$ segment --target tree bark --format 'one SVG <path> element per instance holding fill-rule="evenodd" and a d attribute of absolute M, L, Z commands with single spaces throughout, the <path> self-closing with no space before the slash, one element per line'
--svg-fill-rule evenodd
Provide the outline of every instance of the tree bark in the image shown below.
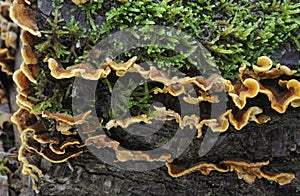
<path fill-rule="evenodd" d="M 41 167 L 45 173 L 45 177 L 40 180 L 39 187 L 40 193 L 37 195 L 176 195 L 267 195 L 296 195 L 300 190 L 300 126 L 299 122 L 300 114 L 300 108 L 290 108 L 285 114 L 281 114 L 271 111 L 266 112 L 272 118 L 268 123 L 260 125 L 251 123 L 238 132 L 231 127 L 228 131 L 220 135 L 217 142 L 211 150 L 203 157 L 199 158 L 197 152 L 198 138 L 193 142 L 183 154 L 184 158 L 179 157 L 178 162 L 189 165 L 202 161 L 217 163 L 224 160 L 240 160 L 252 162 L 270 160 L 270 164 L 264 167 L 263 170 L 277 173 L 286 172 L 295 174 L 296 178 L 289 184 L 281 186 L 274 182 L 263 179 L 258 179 L 252 184 L 248 184 L 242 180 L 238 180 L 236 173 L 221 173 L 213 172 L 209 175 L 205 176 L 197 172 L 178 178 L 173 178 L 168 175 L 166 167 L 144 172 L 136 172 L 120 170 L 111 166 L 104 164 L 98 159 L 86 150 L 84 154 L 63 164 L 52 164 L 44 160 L 41 161 Z"/>

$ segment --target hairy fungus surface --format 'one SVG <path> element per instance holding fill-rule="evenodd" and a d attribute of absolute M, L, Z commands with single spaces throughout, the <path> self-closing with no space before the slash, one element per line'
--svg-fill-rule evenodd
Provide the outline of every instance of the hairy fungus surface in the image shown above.
<path fill-rule="evenodd" d="M 14 22 L 16 24 L 24 30 L 29 31 L 32 35 L 36 36 L 41 37 L 41 34 L 36 24 L 36 13 L 33 7 L 31 6 L 33 5 L 32 3 L 36 2 L 35 0 L 31 0 L 26 2 L 25 0 L 15 0 L 13 3 L 13 4 L 10 9 L 10 16 L 11 18 Z"/>

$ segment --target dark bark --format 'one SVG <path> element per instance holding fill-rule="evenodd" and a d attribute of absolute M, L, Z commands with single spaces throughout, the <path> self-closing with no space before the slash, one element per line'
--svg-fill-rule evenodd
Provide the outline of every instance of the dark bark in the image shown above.
<path fill-rule="evenodd" d="M 103 163 L 87 151 L 82 156 L 70 160 L 70 164 L 52 164 L 44 160 L 41 163 L 41 167 L 45 173 L 45 177 L 41 179 L 39 186 L 40 191 L 39 195 L 173 195 L 177 194 L 182 195 L 288 195 L 297 195 L 300 191 L 300 126 L 299 122 L 300 114 L 300 108 L 290 108 L 284 115 L 269 111 L 267 114 L 271 116 L 272 120 L 266 124 L 260 125 L 251 123 L 239 132 L 231 128 L 226 132 L 220 135 L 217 142 L 211 151 L 201 158 L 198 157 L 197 150 L 197 146 L 200 140 L 195 140 L 182 155 L 177 162 L 186 165 L 191 165 L 200 161 L 204 161 L 217 163 L 223 160 L 242 160 L 252 162 L 270 160 L 269 166 L 264 167 L 263 170 L 277 173 L 284 172 L 294 173 L 297 177 L 289 184 L 282 186 L 265 179 L 258 179 L 252 184 L 248 184 L 242 180 L 238 179 L 235 173 L 221 173 L 213 172 L 208 176 L 201 175 L 199 172 L 193 173 L 176 179 L 169 176 L 165 167 L 145 172 L 135 172 L 119 170 Z M 72 172 L 70 168 L 75 169 Z"/>

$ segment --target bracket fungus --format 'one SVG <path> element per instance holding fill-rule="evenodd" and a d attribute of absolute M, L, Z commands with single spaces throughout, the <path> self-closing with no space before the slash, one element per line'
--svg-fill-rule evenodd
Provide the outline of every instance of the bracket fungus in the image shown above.
<path fill-rule="evenodd" d="M 20 38 L 22 42 L 22 45 L 21 52 L 24 62 L 24 64 L 37 64 L 38 62 L 37 58 L 34 52 L 34 46 L 37 42 L 35 37 L 29 32 L 25 30 L 22 30 L 21 33 Z"/>
<path fill-rule="evenodd" d="M 284 86 L 285 87 L 285 91 L 281 92 L 279 92 L 275 89 L 271 87 L 261 87 L 260 92 L 266 95 L 269 99 L 271 103 L 271 107 L 275 110 L 280 113 L 284 113 L 289 105 L 291 103 L 293 107 L 298 106 L 300 105 L 296 104 L 300 97 L 300 82 L 294 79 L 290 79 L 292 80 L 287 81 Z"/>
<path fill-rule="evenodd" d="M 209 175 L 211 171 L 226 172 L 234 171 L 242 179 L 249 183 L 253 183 L 256 178 L 265 178 L 275 181 L 281 185 L 289 183 L 296 176 L 287 173 L 275 174 L 270 174 L 261 170 L 262 166 L 269 165 L 268 161 L 264 162 L 252 163 L 229 161 L 224 161 L 219 164 L 205 163 L 200 163 L 188 169 L 171 164 L 174 158 L 168 153 L 153 156 L 143 151 L 132 151 L 124 149 L 118 141 L 110 139 L 107 135 L 97 133 L 94 127 L 86 122 L 91 110 L 74 117 L 56 110 L 56 113 L 48 111 L 34 112 L 35 102 L 28 97 L 36 92 L 32 84 L 37 84 L 37 78 L 43 68 L 39 60 L 41 56 L 36 55 L 37 51 L 34 48 L 38 41 L 37 37 L 42 36 L 35 21 L 35 7 L 37 2 L 33 0 L 14 0 L 10 10 L 10 16 L 17 25 L 22 28 L 21 39 L 23 46 L 21 52 L 23 59 L 20 69 L 14 72 L 13 79 L 17 86 L 18 95 L 17 102 L 20 108 L 12 117 L 12 121 L 16 124 L 21 135 L 22 145 L 19 151 L 19 159 L 23 164 L 23 173 L 31 175 L 36 191 L 38 179 L 44 175 L 40 169 L 26 157 L 30 156 L 41 157 L 53 163 L 64 162 L 71 158 L 78 156 L 82 153 L 85 146 L 92 146 L 99 149 L 108 148 L 114 151 L 116 161 L 123 162 L 131 161 L 166 162 L 169 174 L 173 177 L 179 177 L 198 170 L 205 175 Z M 257 65 L 253 65 L 251 71 L 243 62 L 239 70 L 239 75 L 236 81 L 232 82 L 214 74 L 207 78 L 201 76 L 189 77 L 169 77 L 167 73 L 153 66 L 149 66 L 148 70 L 142 66 L 136 63 L 138 57 L 134 56 L 124 63 L 119 63 L 107 58 L 106 62 L 99 64 L 96 69 L 86 63 L 75 64 L 65 68 L 60 65 L 60 61 L 54 58 L 47 58 L 47 67 L 50 71 L 50 77 L 59 82 L 65 79 L 79 77 L 88 80 L 99 80 L 108 78 L 113 72 L 115 77 L 122 77 L 128 73 L 137 74 L 145 79 L 162 84 L 164 87 L 153 90 L 155 94 L 164 93 L 174 97 L 184 94 L 183 99 L 188 104 L 198 105 L 203 103 L 216 104 L 220 102 L 218 93 L 223 92 L 231 98 L 235 108 L 230 108 L 217 117 L 205 117 L 195 114 L 183 116 L 179 113 L 171 109 L 163 107 L 154 107 L 154 111 L 149 114 L 143 114 L 123 119 L 106 119 L 104 127 L 107 131 L 119 126 L 125 128 L 132 124 L 145 123 L 150 124 L 152 120 L 169 121 L 175 120 L 181 130 L 185 127 L 198 129 L 198 138 L 202 138 L 202 130 L 205 125 L 211 128 L 212 132 L 226 132 L 230 126 L 239 131 L 251 121 L 261 124 L 268 121 L 269 117 L 263 114 L 263 110 L 256 106 L 248 107 L 247 101 L 256 97 L 260 94 L 266 94 L 274 110 L 281 113 L 285 112 L 289 105 L 296 107 L 300 107 L 300 82 L 294 79 L 279 81 L 279 85 L 285 90 L 281 93 L 266 84 L 264 79 L 279 79 L 282 75 L 292 77 L 296 72 L 285 66 L 278 64 L 273 68 L 273 62 L 269 57 L 263 56 L 258 58 Z M 2 61 L 13 59 L 7 49 L 0 49 L 0 65 L 3 71 L 7 67 L 1 65 Z M 82 133 L 88 136 L 83 142 L 76 131 L 71 130 L 77 125 L 81 125 Z M 13 33 L 8 33 L 7 43 L 11 48 L 15 47 L 14 41 L 15 37 Z M 14 25 L 9 26 L 2 17 L 0 21 L 2 26 L 14 29 Z M 87 0 L 72 0 L 76 4 L 85 4 Z M 197 97 L 192 97 L 190 92 L 194 90 L 194 86 L 197 91 Z M 51 129 L 45 125 L 46 120 L 52 122 Z M 6 72 L 12 73 L 12 69 Z"/>
<path fill-rule="evenodd" d="M 87 145 L 91 145 L 95 147 L 100 149 L 105 147 L 113 149 L 116 155 L 116 161 L 122 162 L 131 161 L 146 161 L 150 162 L 159 161 L 165 162 L 170 161 L 172 160 L 171 155 L 172 154 L 160 154 L 156 156 L 158 157 L 153 157 L 149 154 L 147 152 L 139 151 L 133 151 L 122 149 L 119 142 L 114 140 L 109 139 L 106 135 L 98 135 L 90 137 L 85 141 L 86 146 Z"/>
<path fill-rule="evenodd" d="M 82 124 L 86 122 L 85 118 L 91 113 L 90 109 L 89 111 L 83 113 L 77 116 L 73 117 L 69 116 L 70 115 L 55 113 L 51 113 L 47 111 L 45 111 L 42 113 L 42 117 L 47 118 L 55 119 L 57 121 L 64 123 L 68 125 L 75 125 Z"/>
<path fill-rule="evenodd" d="M 260 179 L 261 178 L 265 178 L 269 180 L 274 181 L 281 185 L 284 185 L 289 183 L 295 178 L 295 174 L 285 173 L 275 174 L 267 172 L 262 171 L 261 167 L 268 165 L 270 161 L 250 163 L 239 161 L 223 161 L 219 164 L 203 163 L 199 163 L 187 169 L 174 165 L 171 163 L 167 163 L 168 173 L 173 177 L 180 177 L 187 174 L 198 171 L 205 175 L 209 175 L 213 171 L 217 171 L 223 173 L 230 172 L 234 171 L 237 175 L 239 179 L 242 179 L 251 185 L 255 180 L 256 178 Z"/>
<path fill-rule="evenodd" d="M 78 64 L 71 67 L 67 70 L 60 67 L 57 61 L 51 58 L 48 61 L 48 66 L 51 71 L 51 74 L 54 78 L 59 79 L 71 78 L 76 76 L 80 76 L 85 79 L 92 80 L 97 80 L 101 78 L 105 78 L 110 72 L 111 71 L 108 66 L 103 66 L 101 65 L 99 69 L 95 70 L 91 70 L 93 69 L 89 66 L 85 64 Z"/>
<path fill-rule="evenodd" d="M 13 4 L 10 9 L 10 16 L 11 18 L 14 22 L 16 24 L 24 30 L 29 31 L 32 35 L 36 36 L 41 37 L 41 33 L 38 29 L 37 24 L 36 26 L 36 21 L 35 16 L 36 18 L 36 13 L 32 5 L 37 2 L 35 1 L 37 0 L 31 0 L 26 2 L 25 0 L 14 0 Z"/>
<path fill-rule="evenodd" d="M 19 31 L 18 27 L 15 23 L 11 22 L 10 15 L 10 10 L 9 10 L 12 4 L 10 1 L 1 1 L 0 4 L 0 31 L 1 39 L 4 40 L 4 41 L 6 48 L 10 48 L 15 49 L 17 48 L 17 43 L 18 31 Z"/>
<path fill-rule="evenodd" d="M 256 74 L 258 73 L 265 72 L 271 69 L 273 64 L 271 59 L 270 58 L 265 56 L 260 56 L 262 57 L 259 57 L 257 61 L 257 65 L 253 65 L 253 69 Z"/>
<path fill-rule="evenodd" d="M 0 50 L 0 63 L 1 71 L 7 74 L 7 75 L 11 75 L 13 74 L 12 70 L 14 58 L 10 53 L 8 49 L 7 48 L 3 48 L 1 49 Z"/>
<path fill-rule="evenodd" d="M 229 96 L 231 96 L 233 101 L 238 108 L 241 109 L 245 107 L 247 98 L 252 98 L 256 96 L 259 92 L 259 84 L 257 80 L 250 78 L 248 78 L 243 81 L 238 80 L 234 86 L 229 81 L 227 82 L 229 90 L 228 91 Z"/>

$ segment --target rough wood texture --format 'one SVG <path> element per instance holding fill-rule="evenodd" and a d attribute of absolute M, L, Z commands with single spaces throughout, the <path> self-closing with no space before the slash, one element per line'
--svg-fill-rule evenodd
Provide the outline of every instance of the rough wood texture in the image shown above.
<path fill-rule="evenodd" d="M 270 111 L 268 114 L 273 118 L 268 124 L 262 125 L 250 124 L 239 132 L 232 129 L 225 133 L 220 135 L 217 142 L 211 151 L 202 158 L 197 158 L 197 144 L 200 140 L 195 140 L 186 151 L 182 154 L 184 158 L 179 157 L 178 162 L 186 165 L 190 165 L 199 161 L 218 162 L 224 160 L 247 160 L 252 162 L 266 160 L 271 160 L 270 166 L 264 167 L 264 171 L 281 172 L 289 172 L 294 173 L 296 177 L 291 184 L 282 186 L 264 179 L 256 180 L 254 184 L 250 185 L 241 180 L 238 180 L 236 174 L 232 173 L 221 174 L 213 172 L 208 176 L 204 176 L 197 172 L 186 176 L 175 179 L 170 177 L 167 173 L 166 167 L 145 172 L 138 172 L 122 171 L 102 163 L 95 157 L 87 152 L 81 156 L 70 161 L 70 164 L 58 164 L 54 165 L 43 160 L 41 166 L 45 172 L 45 178 L 42 179 L 39 186 L 40 191 L 39 195 L 150 195 L 172 195 L 176 194 L 183 195 L 214 195 L 218 194 L 227 195 L 237 194 L 248 195 L 295 195 L 300 192 L 300 147 L 299 143 L 300 127 L 299 121 L 300 115 L 300 108 L 296 109 L 289 109 L 286 114 L 281 115 Z M 71 171 L 71 166 L 75 171 Z M 186 157 L 186 161 L 182 160 Z"/>

